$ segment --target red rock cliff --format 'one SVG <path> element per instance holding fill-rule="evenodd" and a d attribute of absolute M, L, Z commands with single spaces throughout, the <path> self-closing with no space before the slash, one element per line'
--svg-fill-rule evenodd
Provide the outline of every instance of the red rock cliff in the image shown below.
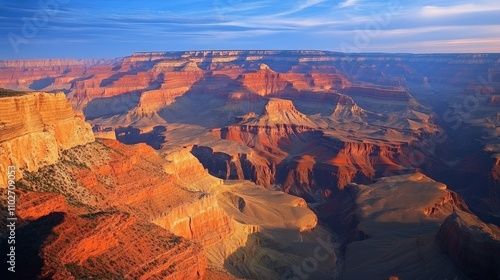
<path fill-rule="evenodd" d="M 4 97 L 0 98 L 0 105 L 2 109 L 0 113 L 0 163 L 0 185 L 4 186 L 6 179 L 6 173 L 5 168 L 11 164 L 19 170 L 37 171 L 39 167 L 57 162 L 61 150 L 65 150 L 94 141 L 94 137 L 90 125 L 85 123 L 83 115 L 74 112 L 63 93 L 54 94 L 37 92 L 18 96 Z M 21 176 L 21 172 L 17 172 L 17 176 Z"/>

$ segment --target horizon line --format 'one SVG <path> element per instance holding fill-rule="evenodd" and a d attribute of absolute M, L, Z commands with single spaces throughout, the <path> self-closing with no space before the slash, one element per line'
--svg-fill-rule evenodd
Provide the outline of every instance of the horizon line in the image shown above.
<path fill-rule="evenodd" d="M 364 52 L 343 52 L 331 50 L 311 49 L 189 49 L 187 50 L 168 50 L 146 51 L 135 51 L 130 54 L 125 56 L 105 57 L 51 57 L 29 58 L 9 59 L 0 58 L 0 61 L 14 61 L 37 60 L 75 60 L 110 59 L 120 59 L 132 56 L 136 54 L 161 53 L 178 53 L 201 52 L 258 52 L 262 51 L 264 52 L 268 51 L 281 52 L 322 52 L 330 54 L 361 55 L 369 54 L 370 55 L 475 55 L 479 54 L 500 55 L 500 52 L 423 52 L 419 53 L 413 52 L 381 52 L 377 51 L 371 52 L 370 51 Z"/>

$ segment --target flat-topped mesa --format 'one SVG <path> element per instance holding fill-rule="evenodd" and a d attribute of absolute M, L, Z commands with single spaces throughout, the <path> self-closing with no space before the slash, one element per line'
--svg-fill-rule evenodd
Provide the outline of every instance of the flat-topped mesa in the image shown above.
<path fill-rule="evenodd" d="M 499 58 L 498 54 L 392 54 L 376 53 L 370 54 L 366 53 L 352 54 L 348 54 L 328 51 L 310 50 L 204 50 L 202 51 L 170 51 L 148 52 L 137 52 L 125 58 L 124 61 L 153 61 L 183 59 L 198 59 L 202 60 L 206 58 L 214 59 L 224 61 L 258 61 L 265 58 L 268 61 L 295 62 L 307 63 L 311 62 L 362 63 L 385 63 L 389 62 L 406 63 L 420 63 L 437 62 L 444 66 L 452 65 L 491 64 L 497 62 Z"/>
<path fill-rule="evenodd" d="M 36 59 L 32 60 L 0 60 L 0 68 L 7 67 L 21 68 L 32 67 L 48 67 L 63 66 L 67 67 L 78 66 L 85 66 L 85 67 L 97 65 L 108 65 L 116 63 L 120 59 Z"/>
<path fill-rule="evenodd" d="M 16 96 L 4 97 L 0 98 L 0 141 L 0 160 L 3 164 L 0 168 L 0 185 L 3 186 L 7 182 L 6 169 L 9 165 L 15 166 L 18 170 L 36 171 L 40 167 L 57 162 L 60 150 L 64 150 L 95 141 L 90 125 L 85 122 L 82 114 L 74 111 L 63 93 L 54 94 L 39 92 L 34 92 Z M 17 178 L 21 177 L 21 172 L 16 172 Z"/>
<path fill-rule="evenodd" d="M 435 181 L 420 173 L 381 178 L 375 183 L 369 186 L 352 184 L 349 191 L 355 198 L 355 202 L 360 209 L 359 214 L 360 223 L 358 226 L 358 230 L 363 232 L 365 236 L 373 236 L 391 230 L 397 230 L 400 226 L 392 226 L 388 223 L 386 227 L 378 224 L 378 222 L 387 221 L 406 223 L 408 227 L 420 226 L 424 224 L 439 224 L 449 215 L 455 211 L 469 211 L 463 200 L 455 193 L 447 189 L 446 185 Z"/>

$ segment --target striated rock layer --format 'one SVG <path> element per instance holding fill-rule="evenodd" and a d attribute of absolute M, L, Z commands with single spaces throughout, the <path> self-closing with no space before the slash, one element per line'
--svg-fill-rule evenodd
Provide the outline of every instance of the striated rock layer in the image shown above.
<path fill-rule="evenodd" d="M 168 279 L 204 279 L 204 275 L 229 274 L 242 278 L 276 279 L 296 265 L 301 265 L 303 257 L 313 253 L 304 249 L 305 243 L 312 248 L 319 246 L 317 239 L 328 240 L 328 257 L 312 275 L 317 279 L 329 279 L 329 272 L 337 268 L 336 250 L 331 233 L 319 225 L 315 214 L 307 206 L 304 200 L 280 192 L 270 191 L 248 182 L 225 182 L 210 175 L 190 152 L 192 146 L 167 152 L 162 156 L 145 144 L 127 146 L 114 140 L 102 139 L 95 142 L 63 151 L 60 160 L 55 164 L 43 167 L 37 172 L 27 172 L 20 182 L 20 188 L 30 190 L 23 198 L 19 210 L 26 222 L 27 236 L 42 230 L 39 223 L 53 225 L 46 229 L 48 239 L 57 241 L 44 243 L 39 249 L 42 255 L 40 267 L 31 271 L 35 277 L 50 276 L 56 279 L 79 278 L 87 276 L 98 277 L 145 279 L 157 278 Z M 262 254 L 270 257 L 262 259 Z M 266 244 L 279 244 L 270 247 Z M 31 230 L 31 222 L 35 223 Z"/>
<path fill-rule="evenodd" d="M 84 116 L 74 112 L 65 95 L 61 93 L 56 94 L 37 92 L 22 95 L 0 98 L 0 105 L 2 109 L 0 113 L 0 163 L 0 184 L 3 188 L 7 182 L 6 173 L 6 168 L 11 165 L 20 170 L 34 171 L 43 166 L 57 162 L 61 150 L 65 150 L 94 141 L 94 137 L 90 125 L 84 122 Z M 21 176 L 21 172 L 16 172 L 17 179 Z"/>
<path fill-rule="evenodd" d="M 203 248 L 198 244 L 173 235 L 162 229 L 127 213 L 114 211 L 79 214 L 81 210 L 67 204 L 65 200 L 58 195 L 23 192 L 20 197 L 18 217 L 24 225 L 18 231 L 18 253 L 22 261 L 29 262 L 30 266 L 19 265 L 17 273 L 21 278 L 30 279 L 40 277 L 49 277 L 53 279 L 64 279 L 99 278 L 150 279 L 154 278 L 175 280 L 180 279 L 204 279 L 207 264 Z M 39 247 L 35 252 L 28 244 Z"/>

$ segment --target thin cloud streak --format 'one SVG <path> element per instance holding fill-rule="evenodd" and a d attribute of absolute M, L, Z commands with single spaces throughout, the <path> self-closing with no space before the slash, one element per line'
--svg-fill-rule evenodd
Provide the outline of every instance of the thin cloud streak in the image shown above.
<path fill-rule="evenodd" d="M 500 4 L 481 5 L 473 4 L 460 4 L 462 5 L 448 6 L 444 7 L 436 6 L 424 6 L 421 10 L 420 15 L 427 17 L 440 17 L 453 15 L 457 15 L 471 13 L 485 12 L 500 11 Z"/>
<path fill-rule="evenodd" d="M 347 0 L 339 4 L 339 7 L 342 8 L 350 7 L 355 5 L 358 4 L 359 1 L 357 0 Z"/>
<path fill-rule="evenodd" d="M 64 56 L 109 56 L 126 55 L 132 52 L 148 49 L 182 50 L 199 48 L 240 49 L 277 49 L 302 48 L 306 49 L 339 50 L 339 44 L 343 42 L 353 44 L 360 35 L 370 30 L 370 42 L 362 51 L 376 51 L 403 52 L 409 49 L 420 52 L 449 49 L 455 51 L 459 48 L 464 51 L 474 52 L 480 49 L 495 49 L 500 52 L 500 46 L 489 46 L 496 40 L 486 39 L 499 37 L 500 19 L 497 15 L 500 8 L 499 0 L 478 0 L 473 3 L 442 1 L 411 2 L 399 0 L 400 7 L 391 11 L 387 1 L 377 0 L 295 0 L 291 1 L 273 0 L 260 0 L 248 2 L 241 0 L 216 0 L 212 1 L 188 0 L 181 2 L 156 1 L 152 2 L 128 1 L 121 4 L 115 0 L 104 1 L 90 0 L 85 2 L 71 1 L 60 7 L 60 11 L 49 19 L 46 25 L 38 29 L 36 36 L 20 46 L 20 52 L 15 55 L 7 36 L 11 32 L 23 37 L 24 18 L 31 19 L 39 8 L 37 2 L 23 3 L 11 2 L 0 13 L 2 24 L 0 28 L 0 54 L 6 58 L 21 58 L 35 55 L 30 53 L 39 46 L 45 47 L 38 54 L 43 57 Z M 81 47 L 74 49 L 74 40 L 81 40 Z M 46 46 L 51 41 L 55 42 L 51 49 Z M 133 41 L 133 45 L 121 43 Z M 450 43 L 444 45 L 443 39 Z"/>

